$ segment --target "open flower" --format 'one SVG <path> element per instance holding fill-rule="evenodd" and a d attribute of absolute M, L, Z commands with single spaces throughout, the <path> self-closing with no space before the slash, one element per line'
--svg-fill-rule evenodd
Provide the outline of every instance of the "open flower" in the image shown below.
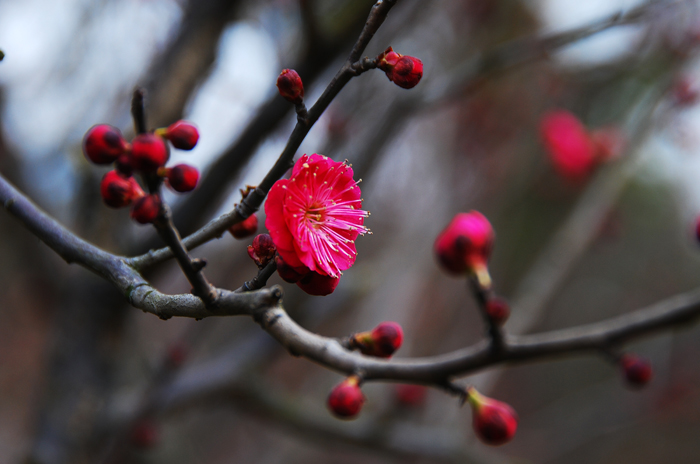
<path fill-rule="evenodd" d="M 369 213 L 361 209 L 360 190 L 353 178 L 353 171 L 347 164 L 336 162 L 322 155 L 303 156 L 296 162 L 290 178 L 277 181 L 270 190 L 265 206 L 266 225 L 281 257 L 285 263 L 294 268 L 306 266 L 309 270 L 332 277 L 339 277 L 342 271 L 352 266 L 357 254 L 354 242 L 358 236 L 369 231 L 362 223 Z"/>

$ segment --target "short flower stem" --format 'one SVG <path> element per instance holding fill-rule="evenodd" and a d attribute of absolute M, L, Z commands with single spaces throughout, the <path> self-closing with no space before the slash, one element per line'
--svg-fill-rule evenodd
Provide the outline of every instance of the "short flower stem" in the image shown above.
<path fill-rule="evenodd" d="M 257 276 L 250 280 L 245 282 L 243 285 L 234 291 L 235 293 L 239 293 L 251 291 L 259 289 L 265 286 L 269 278 L 273 275 L 277 268 L 276 262 L 272 260 L 263 267 L 263 268 L 259 270 Z"/>
<path fill-rule="evenodd" d="M 303 101 L 300 103 L 295 105 L 295 110 L 297 115 L 297 119 L 298 123 L 302 124 L 306 124 L 308 115 L 307 109 Z"/>
<path fill-rule="evenodd" d="M 492 297 L 490 288 L 485 288 L 480 284 L 479 279 L 474 275 L 470 275 L 469 280 L 470 288 L 478 304 L 481 313 L 486 325 L 491 342 L 492 351 L 500 351 L 504 345 L 503 334 L 501 329 L 489 316 L 487 312 L 486 305 L 489 299 Z"/>

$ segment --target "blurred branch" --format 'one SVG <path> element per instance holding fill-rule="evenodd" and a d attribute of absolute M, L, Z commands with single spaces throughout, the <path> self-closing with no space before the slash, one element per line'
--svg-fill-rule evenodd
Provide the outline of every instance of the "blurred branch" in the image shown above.
<path fill-rule="evenodd" d="M 153 127 L 163 127 L 182 117 L 184 107 L 202 77 L 208 73 L 216 58 L 217 48 L 222 32 L 234 17 L 237 10 L 243 2 L 239 0 L 188 0 L 183 10 L 182 23 L 167 49 L 154 62 L 147 73 L 149 77 L 147 84 L 149 103 L 149 114 Z"/>
<path fill-rule="evenodd" d="M 635 23 L 648 18 L 650 14 L 658 12 L 659 5 L 650 3 L 635 8 L 624 14 L 618 13 L 585 26 L 568 31 L 542 36 L 529 37 L 508 42 L 492 51 L 481 54 L 463 64 L 453 78 L 432 84 L 430 88 L 422 94 L 413 93 L 393 103 L 366 144 L 373 150 L 357 150 L 361 153 L 377 153 L 395 131 L 401 126 L 400 122 L 409 114 L 417 112 L 419 108 L 423 111 L 451 101 L 457 96 L 472 92 L 485 83 L 488 77 L 506 72 L 514 68 L 549 56 L 551 52 L 570 44 L 616 26 Z M 228 228 L 246 218 L 239 208 L 218 217 L 184 239 L 183 243 L 190 250 L 221 236 Z M 130 259 L 130 264 L 140 270 L 172 258 L 170 251 L 166 248 L 161 248 Z M 370 169 L 375 158 L 367 157 L 355 166 L 357 171 L 363 175 Z M 690 0 L 680 0 L 663 5 L 665 9 Z M 253 203 L 260 205 L 264 198 L 257 198 Z M 231 172 L 217 168 L 211 171 L 224 172 Z M 297 135 L 293 133 L 290 140 Z"/>

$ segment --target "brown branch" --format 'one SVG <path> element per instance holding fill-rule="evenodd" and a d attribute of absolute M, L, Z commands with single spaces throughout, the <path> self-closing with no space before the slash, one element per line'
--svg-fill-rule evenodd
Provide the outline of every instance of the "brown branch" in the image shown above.
<path fill-rule="evenodd" d="M 590 353 L 597 354 L 636 338 L 696 321 L 700 316 L 700 288 L 690 292 L 672 297 L 644 309 L 596 323 L 560 330 L 525 336 L 506 336 L 501 349 L 497 351 L 492 350 L 490 340 L 485 340 L 469 347 L 439 356 L 387 361 L 363 356 L 347 350 L 338 340 L 325 337 L 309 332 L 295 323 L 281 307 L 263 309 L 252 314 L 262 327 L 276 339 L 293 355 L 300 356 L 347 375 L 360 373 L 364 380 L 386 380 L 419 383 L 443 387 L 451 377 L 466 375 L 487 367 L 506 363 L 511 364 L 527 362 L 560 356 Z"/>
<path fill-rule="evenodd" d="M 121 257 L 110 254 L 77 237 L 40 210 L 0 176 L 0 201 L 9 213 L 19 219 L 27 229 L 43 241 L 69 263 L 75 262 L 98 274 L 116 286 L 133 306 L 164 318 L 178 316 L 199 318 L 217 315 L 250 315 L 293 355 L 302 356 L 334 370 L 348 374 L 360 373 L 365 380 L 388 380 L 431 384 L 443 386 L 450 377 L 465 375 L 485 367 L 505 363 L 517 363 L 565 355 L 601 352 L 638 337 L 695 321 L 700 315 L 700 289 L 685 293 L 638 311 L 597 323 L 534 335 L 505 337 L 502 348 L 497 351 L 491 350 L 491 343 L 486 340 L 469 347 L 444 355 L 414 359 L 388 361 L 366 357 L 349 351 L 337 340 L 320 336 L 303 329 L 290 318 L 280 304 L 282 293 L 280 287 L 240 293 L 220 290 L 220 297 L 216 312 L 207 309 L 201 300 L 191 295 L 164 295 L 152 287 Z"/>
<path fill-rule="evenodd" d="M 153 224 L 161 238 L 173 253 L 180 267 L 193 288 L 193 294 L 201 299 L 208 306 L 216 306 L 217 294 L 216 290 L 211 283 L 207 280 L 202 271 L 204 266 L 204 261 L 194 261 L 189 255 L 187 250 L 181 241 L 179 233 L 173 224 L 170 209 L 167 204 L 163 202 L 159 216 Z"/>
<path fill-rule="evenodd" d="M 219 297 L 216 309 L 208 309 L 201 300 L 193 295 L 166 295 L 153 288 L 141 275 L 138 271 L 129 265 L 126 258 L 111 254 L 76 236 L 42 211 L 0 175 L 0 202 L 9 213 L 18 219 L 32 233 L 45 243 L 68 263 L 76 263 L 100 276 L 117 287 L 131 305 L 165 319 L 175 316 L 197 318 L 216 316 L 249 314 L 251 309 L 268 307 L 277 303 L 281 298 L 282 292 L 279 287 L 266 288 L 252 292 L 236 293 L 225 290 L 217 290 Z"/>

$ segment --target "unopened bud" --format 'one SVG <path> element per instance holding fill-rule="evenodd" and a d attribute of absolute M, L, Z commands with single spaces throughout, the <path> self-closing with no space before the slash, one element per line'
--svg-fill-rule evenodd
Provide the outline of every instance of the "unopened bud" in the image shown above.
<path fill-rule="evenodd" d="M 239 239 L 245 238 L 253 235 L 257 232 L 258 226 L 258 219 L 256 214 L 253 214 L 244 220 L 231 226 L 228 230 L 232 234 L 234 238 Z"/>
<path fill-rule="evenodd" d="M 359 386 L 359 379 L 355 376 L 351 376 L 333 388 L 328 397 L 327 404 L 330 411 L 337 417 L 343 419 L 352 419 L 359 413 L 364 403 L 365 399 Z"/>
<path fill-rule="evenodd" d="M 191 191 L 195 189 L 199 180 L 199 173 L 197 169 L 192 166 L 185 164 L 180 164 L 166 170 L 166 174 L 170 187 L 174 190 L 182 193 Z"/>
<path fill-rule="evenodd" d="M 396 386 L 396 399 L 400 405 L 408 407 L 417 407 L 423 405 L 425 402 L 427 394 L 427 388 L 421 385 L 407 384 L 401 384 Z"/>
<path fill-rule="evenodd" d="M 160 167 L 164 166 L 168 160 L 170 155 L 168 147 L 162 137 L 151 133 L 138 134 L 132 141 L 131 163 L 134 169 L 144 172 L 154 172 Z"/>
<path fill-rule="evenodd" d="M 620 359 L 620 364 L 628 384 L 633 387 L 642 387 L 648 383 L 652 378 L 653 372 L 649 361 L 634 354 L 626 353 Z"/>
<path fill-rule="evenodd" d="M 494 243 L 494 233 L 490 223 L 482 214 L 476 211 L 457 214 L 449 224 L 436 239 L 434 249 L 440 263 L 447 272 L 455 274 L 473 273 L 482 288 L 490 288 L 491 280 L 488 273 L 487 264 Z"/>
<path fill-rule="evenodd" d="M 119 208 L 127 206 L 135 199 L 143 195 L 142 189 L 133 177 L 126 177 L 115 171 L 109 171 L 103 177 L 100 187 L 100 193 L 106 205 L 115 208 Z"/>
<path fill-rule="evenodd" d="M 422 77 L 423 71 L 423 66 L 422 61 L 414 57 L 399 54 L 393 51 L 391 46 L 385 52 L 378 56 L 377 61 L 377 66 L 386 73 L 387 77 L 398 86 L 407 89 L 413 88 L 418 84 Z"/>
<path fill-rule="evenodd" d="M 86 157 L 95 164 L 109 164 L 113 162 L 122 154 L 126 152 L 128 146 L 119 129 L 113 126 L 105 124 L 100 124 L 92 127 L 85 135 L 83 141 L 83 151 Z"/>
<path fill-rule="evenodd" d="M 518 416 L 511 406 L 507 404 L 481 395 L 475 388 L 470 387 L 467 392 L 467 397 L 473 412 L 473 427 L 477 435 L 484 443 L 496 446 L 506 443 L 512 439 L 516 431 L 518 423 Z"/>
<path fill-rule="evenodd" d="M 364 355 L 389 358 L 402 345 L 403 337 L 403 331 L 400 325 L 394 322 L 382 322 L 371 331 L 354 334 L 351 338 L 351 345 L 355 348 L 359 349 Z"/>
<path fill-rule="evenodd" d="M 544 146 L 557 173 L 565 179 L 572 182 L 580 182 L 586 179 L 593 170 L 599 160 L 596 153 L 596 147 L 585 127 L 575 115 L 565 110 L 555 110 L 544 115 L 540 123 L 540 135 Z"/>
<path fill-rule="evenodd" d="M 165 130 L 159 128 L 156 133 L 160 134 L 171 142 L 172 145 L 176 148 L 184 150 L 192 150 L 197 144 L 199 137 L 199 133 L 197 127 L 188 121 L 180 120 L 168 126 Z"/>
<path fill-rule="evenodd" d="M 284 69 L 278 77 L 276 82 L 280 95 L 289 101 L 295 104 L 299 104 L 302 103 L 304 95 L 304 90 L 302 80 L 296 71 L 292 69 Z"/>
<path fill-rule="evenodd" d="M 314 271 L 310 271 L 296 282 L 297 286 L 308 294 L 315 296 L 325 296 L 331 294 L 335 289 L 340 281 L 340 277 L 336 277 L 320 274 Z"/>
<path fill-rule="evenodd" d="M 269 234 L 260 234 L 255 237 L 251 245 L 247 247 L 248 254 L 258 267 L 262 268 L 274 258 L 276 253 L 276 247 Z"/>
<path fill-rule="evenodd" d="M 154 194 L 148 194 L 150 195 L 145 195 L 134 202 L 130 214 L 131 218 L 141 224 L 148 224 L 153 222 L 158 216 L 161 206 L 161 201 L 159 196 Z"/>
<path fill-rule="evenodd" d="M 491 298 L 486 302 L 485 307 L 486 313 L 490 320 L 497 326 L 501 326 L 505 323 L 508 318 L 510 314 L 510 308 L 508 304 L 504 299 L 498 298 Z"/>

